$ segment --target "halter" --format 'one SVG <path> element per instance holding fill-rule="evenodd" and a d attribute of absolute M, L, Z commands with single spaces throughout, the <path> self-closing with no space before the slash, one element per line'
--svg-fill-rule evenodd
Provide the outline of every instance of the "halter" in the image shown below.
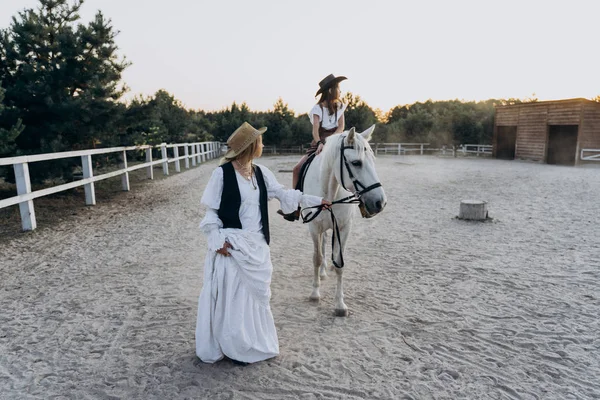
<path fill-rule="evenodd" d="M 360 199 L 361 195 L 383 185 L 379 182 L 366 187 L 354 176 L 344 153 L 346 149 L 354 149 L 354 146 L 344 146 L 344 143 L 346 136 L 342 136 L 340 150 L 340 182 L 342 186 L 346 191 L 351 192 L 346 187 L 344 183 L 343 172 L 344 164 L 353 184 L 355 190 L 352 195 L 346 197 L 332 202 L 332 205 L 337 204 L 358 204 L 363 202 Z M 341 268 L 344 266 L 343 253 L 341 247 L 341 242 L 338 223 L 332 209 L 330 207 L 328 210 L 331 214 L 331 218 L 333 226 L 332 239 L 332 262 L 336 268 Z M 301 210 L 301 215 L 303 223 L 308 223 L 315 219 L 323 210 L 325 206 L 323 205 L 317 205 L 319 206 L 308 207 Z M 337 236 L 337 239 L 340 251 L 340 258 L 341 264 L 338 265 L 333 254 L 334 242 Z M 305 217 L 302 213 L 302 211 L 312 209 L 317 209 L 314 213 L 311 210 Z M 363 190 L 358 190 L 359 185 Z"/>

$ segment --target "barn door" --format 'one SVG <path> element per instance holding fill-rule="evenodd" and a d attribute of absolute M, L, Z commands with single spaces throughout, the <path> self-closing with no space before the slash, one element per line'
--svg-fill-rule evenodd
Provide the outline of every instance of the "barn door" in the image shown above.
<path fill-rule="evenodd" d="M 517 130 L 517 126 L 497 126 L 497 141 L 496 158 L 501 159 L 510 160 L 514 160 L 515 156 L 516 140 Z"/>
<path fill-rule="evenodd" d="M 576 158 L 576 152 L 578 129 L 578 125 L 549 125 L 548 147 L 547 164 L 569 165 L 574 165 Z"/>

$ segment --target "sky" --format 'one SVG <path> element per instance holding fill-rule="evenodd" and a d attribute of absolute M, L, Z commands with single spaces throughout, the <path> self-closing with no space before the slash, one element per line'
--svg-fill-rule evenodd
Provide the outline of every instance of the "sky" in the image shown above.
<path fill-rule="evenodd" d="M 580 97 L 591 98 L 600 95 L 600 0 L 532 0 L 475 1 L 455 0 L 301 0 L 217 0 L 86 0 L 79 15 L 86 24 L 100 10 L 119 32 L 116 41 L 122 55 L 133 64 L 122 75 L 130 90 L 125 100 L 139 94 L 150 95 L 161 89 L 168 90 L 188 108 L 211 111 L 246 102 L 253 111 L 270 110 L 279 97 L 297 114 L 309 111 L 316 100 L 314 96 L 320 80 L 329 74 L 347 76 L 341 85 L 342 94 L 350 92 L 361 97 L 371 107 L 386 112 L 398 105 L 412 104 L 417 101 L 458 99 L 467 101 L 494 98 L 533 98 L 551 100 Z M 7 28 L 19 10 L 37 7 L 38 0 L 0 0 L 0 28 Z"/>

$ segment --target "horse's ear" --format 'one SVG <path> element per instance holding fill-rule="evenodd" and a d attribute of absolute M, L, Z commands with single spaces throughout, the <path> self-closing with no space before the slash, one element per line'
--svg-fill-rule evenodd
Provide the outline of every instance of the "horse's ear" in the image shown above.
<path fill-rule="evenodd" d="M 353 127 L 348 131 L 347 140 L 347 144 L 349 145 L 353 145 L 354 141 L 355 129 L 355 127 Z"/>
<path fill-rule="evenodd" d="M 375 125 L 373 125 L 361 133 L 361 135 L 367 142 L 370 141 L 372 134 L 375 128 Z"/>

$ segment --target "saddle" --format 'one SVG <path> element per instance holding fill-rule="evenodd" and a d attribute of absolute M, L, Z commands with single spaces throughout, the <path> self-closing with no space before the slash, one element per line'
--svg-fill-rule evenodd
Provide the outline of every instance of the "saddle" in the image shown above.
<path fill-rule="evenodd" d="M 308 168 L 314 159 L 316 155 L 316 153 L 312 153 L 307 159 L 305 163 L 303 164 L 299 173 L 299 178 L 296 186 L 295 189 L 304 192 L 303 188 L 306 175 Z"/>

